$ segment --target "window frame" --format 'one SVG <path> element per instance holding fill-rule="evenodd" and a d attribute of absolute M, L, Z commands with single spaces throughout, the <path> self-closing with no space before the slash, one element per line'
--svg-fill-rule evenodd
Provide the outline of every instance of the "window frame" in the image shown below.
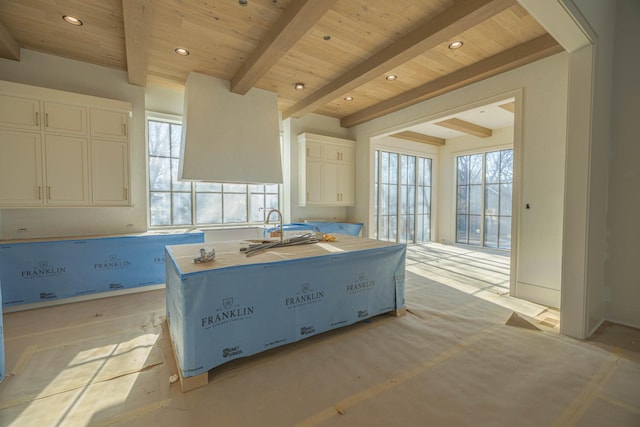
<path fill-rule="evenodd" d="M 502 215 L 497 215 L 498 218 L 505 217 L 511 218 L 511 229 L 513 225 L 514 194 L 515 176 L 515 145 L 500 145 L 486 148 L 456 152 L 452 153 L 453 172 L 452 209 L 453 220 L 452 223 L 452 229 L 453 243 L 457 245 L 467 245 L 479 248 L 483 248 L 508 252 L 512 252 L 513 235 L 510 240 L 509 248 L 500 247 L 500 235 L 498 231 L 498 246 L 486 246 L 486 211 L 485 207 L 486 201 L 486 158 L 488 153 L 501 152 L 507 150 L 512 150 L 511 189 L 511 197 L 510 216 Z M 467 231 L 467 242 L 462 242 L 458 241 L 458 192 L 459 185 L 458 180 L 458 158 L 465 156 L 473 156 L 474 155 L 480 155 L 482 168 L 480 173 L 481 179 L 480 190 L 480 231 L 480 244 L 469 243 L 469 234 Z M 470 214 L 467 212 L 467 223 Z M 498 185 L 503 185 L 501 181 Z"/>
<path fill-rule="evenodd" d="M 380 239 L 380 219 L 381 207 L 380 203 L 382 191 L 379 174 L 382 167 L 381 157 L 383 152 L 397 156 L 397 174 L 395 185 L 397 189 L 396 200 L 396 225 L 396 242 L 403 242 L 409 244 L 431 242 L 434 235 L 435 217 L 433 206 L 434 194 L 436 190 L 435 173 L 437 165 L 436 154 L 432 153 L 402 149 L 396 147 L 379 144 L 372 147 L 373 193 L 371 207 L 372 229 L 371 238 Z M 414 158 L 414 175 L 413 192 L 414 212 L 409 214 L 401 214 L 402 175 L 401 170 L 402 156 Z M 423 218 L 426 214 L 419 212 L 418 199 L 418 193 L 421 187 L 429 187 L 429 198 L 428 202 L 429 210 L 429 228 L 423 235 L 427 234 L 428 240 L 417 241 L 418 231 L 418 220 Z M 403 216 L 409 215 L 413 217 L 413 241 L 406 241 L 401 238 L 401 218 Z M 420 185 L 418 177 L 419 163 L 420 158 L 427 160 L 430 166 L 429 177 L 429 185 Z M 387 239 L 383 241 L 393 241 Z"/>

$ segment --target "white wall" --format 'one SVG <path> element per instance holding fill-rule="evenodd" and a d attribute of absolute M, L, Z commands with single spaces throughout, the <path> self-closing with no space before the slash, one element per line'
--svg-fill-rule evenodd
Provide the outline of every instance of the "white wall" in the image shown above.
<path fill-rule="evenodd" d="M 571 52 L 569 56 L 569 80 L 567 122 L 567 149 L 564 245 L 562 256 L 563 265 L 562 286 L 563 309 L 561 313 L 561 332 L 577 338 L 587 338 L 606 319 L 605 265 L 606 249 L 606 225 L 611 113 L 612 63 L 614 40 L 616 1 L 605 2 L 597 0 L 563 0 L 588 40 L 586 45 Z"/>
<path fill-rule="evenodd" d="M 473 136 L 464 136 L 447 140 L 445 145 L 440 148 L 438 197 L 437 201 L 438 217 L 437 237 L 432 240 L 444 243 L 455 243 L 455 217 L 456 202 L 455 198 L 456 190 L 456 157 L 465 154 L 509 148 L 513 147 L 514 133 L 514 127 L 493 130 L 493 136 L 486 138 L 480 138 Z"/>
<path fill-rule="evenodd" d="M 613 60 L 613 97 L 611 121 L 611 152 L 608 195 L 608 250 L 606 265 L 606 290 L 609 297 L 608 319 L 640 328 L 640 271 L 638 266 L 640 250 L 640 215 L 640 169 L 638 165 L 640 158 L 640 147 L 638 133 L 638 124 L 640 107 L 640 85 L 637 80 L 640 75 L 640 54 L 636 43 L 640 40 L 640 3 L 636 0 L 617 0 L 615 39 L 615 50 Z"/>
<path fill-rule="evenodd" d="M 290 118 L 283 122 L 283 133 L 286 155 L 290 156 L 290 166 L 285 162 L 284 167 L 289 169 L 291 184 L 289 188 L 290 193 L 285 196 L 287 206 L 284 210 L 291 215 L 285 218 L 285 222 L 301 222 L 306 219 L 319 219 L 343 221 L 347 219 L 347 207 L 312 207 L 298 206 L 298 147 L 297 136 L 305 132 L 340 138 L 352 139 L 350 130 L 341 127 L 338 119 L 314 114 L 310 114 L 298 119 Z"/>
<path fill-rule="evenodd" d="M 413 124 L 440 117 L 475 106 L 483 105 L 501 96 L 507 98 L 522 90 L 521 104 L 521 116 L 516 122 L 516 142 L 519 137 L 522 142 L 520 192 L 522 202 L 530 204 L 532 208 L 516 217 L 519 237 L 516 264 L 514 269 L 517 284 L 516 295 L 559 307 L 562 260 L 562 244 L 566 126 L 568 54 L 561 53 L 460 89 L 363 124 L 356 127 L 356 172 L 357 206 L 349 211 L 350 219 L 364 222 L 367 227 L 364 231 L 366 236 L 371 219 L 370 210 L 373 190 L 369 184 L 373 178 L 372 166 L 373 160 L 370 139 L 381 134 L 386 134 Z"/>
<path fill-rule="evenodd" d="M 145 90 L 145 107 L 147 111 L 172 115 L 177 116 L 183 116 L 184 94 L 184 89 L 170 88 L 151 85 L 148 85 Z"/>
<path fill-rule="evenodd" d="M 147 212 L 144 107 L 144 88 L 128 85 L 127 76 L 125 72 L 30 51 L 22 49 L 20 62 L 0 58 L 0 78 L 3 80 L 131 102 L 133 106 L 133 115 L 130 122 L 130 131 L 131 147 L 130 151 L 132 207 L 76 208 L 1 209 L 0 239 L 88 235 L 138 232 L 147 230 Z M 17 233 L 18 228 L 27 228 L 27 233 Z"/>
<path fill-rule="evenodd" d="M 607 200 L 611 130 L 611 109 L 613 74 L 613 59 L 615 28 L 615 2 L 603 2 L 599 0 L 575 0 L 574 2 L 582 12 L 597 34 L 597 41 L 594 66 L 595 78 L 593 93 L 593 104 L 591 128 L 592 132 L 589 171 L 589 198 L 588 213 L 589 217 L 588 230 L 589 241 L 587 256 L 587 336 L 591 335 L 606 317 L 605 270 L 606 246 Z"/>

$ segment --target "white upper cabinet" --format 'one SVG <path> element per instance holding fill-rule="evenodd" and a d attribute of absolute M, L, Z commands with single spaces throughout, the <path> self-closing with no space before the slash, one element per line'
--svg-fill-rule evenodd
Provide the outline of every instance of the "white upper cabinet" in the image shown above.
<path fill-rule="evenodd" d="M 128 121 L 131 109 L 131 103 L 8 82 L 0 80 L 0 207 L 95 206 L 127 206 L 131 205 Z"/>
<path fill-rule="evenodd" d="M 41 126 L 40 100 L 24 97 L 5 94 L 0 94 L 0 126 L 24 130 L 40 130 Z"/>
<path fill-rule="evenodd" d="M 339 163 L 354 163 L 354 147 L 349 145 L 325 144 L 324 143 L 323 148 L 324 160 L 329 161 L 333 161 Z"/>
<path fill-rule="evenodd" d="M 108 140 L 103 140 L 93 139 L 91 147 L 92 159 L 91 163 L 92 183 L 92 204 L 113 206 L 130 204 L 129 193 L 129 150 L 127 142 Z"/>
<path fill-rule="evenodd" d="M 308 205 L 319 206 L 355 206 L 355 141 L 307 133 L 298 136 L 299 152 L 299 205 L 304 206 Z"/>
<path fill-rule="evenodd" d="M 89 204 L 89 180 L 88 157 L 88 143 L 86 138 L 57 135 L 47 135 L 45 141 L 45 196 L 47 205 L 84 206 Z"/>
<path fill-rule="evenodd" d="M 40 133 L 25 132 L 0 129 L 0 205 L 9 206 L 37 206 L 43 204 L 42 162 L 41 164 L 42 150 L 41 137 Z"/>
<path fill-rule="evenodd" d="M 44 101 L 44 123 L 46 132 L 51 132 L 78 135 L 87 135 L 87 107 L 75 105 Z"/>
<path fill-rule="evenodd" d="M 90 113 L 91 131 L 91 136 L 94 137 L 113 140 L 128 140 L 128 112 L 107 110 L 92 108 Z"/>

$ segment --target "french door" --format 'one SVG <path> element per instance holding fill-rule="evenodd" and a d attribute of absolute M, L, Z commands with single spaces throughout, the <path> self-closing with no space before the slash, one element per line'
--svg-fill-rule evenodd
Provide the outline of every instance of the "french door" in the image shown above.
<path fill-rule="evenodd" d="M 458 156 L 456 164 L 457 170 L 456 225 L 456 242 L 473 245 L 509 250 L 511 243 L 512 195 L 513 175 L 513 149 Z"/>
<path fill-rule="evenodd" d="M 375 154 L 375 171 L 374 184 L 375 190 L 374 213 L 374 238 L 381 240 L 411 243 L 429 241 L 431 236 L 431 200 L 432 178 L 432 164 L 431 159 L 423 157 L 377 150 Z"/>

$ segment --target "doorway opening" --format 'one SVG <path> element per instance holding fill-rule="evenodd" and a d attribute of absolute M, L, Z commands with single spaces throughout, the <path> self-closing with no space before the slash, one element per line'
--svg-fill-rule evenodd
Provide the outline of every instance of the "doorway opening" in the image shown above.
<path fill-rule="evenodd" d="M 516 119 L 516 103 L 522 98 L 519 91 L 508 97 L 498 97 L 418 122 L 409 123 L 372 139 L 372 206 L 370 236 L 378 239 L 408 243 L 407 267 L 466 292 L 507 304 L 516 311 L 535 319 L 552 330 L 558 330 L 559 312 L 544 305 L 515 298 L 518 254 L 517 236 L 520 198 L 519 192 L 522 149 L 519 135 L 521 124 Z M 428 165 L 428 174 L 421 176 L 427 169 L 419 170 L 418 161 Z"/>

